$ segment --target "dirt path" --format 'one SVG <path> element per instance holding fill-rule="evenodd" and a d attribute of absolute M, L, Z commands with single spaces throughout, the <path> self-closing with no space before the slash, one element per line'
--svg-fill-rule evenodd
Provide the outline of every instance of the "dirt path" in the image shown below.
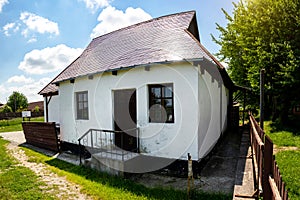
<path fill-rule="evenodd" d="M 40 188 L 48 193 L 52 194 L 59 199 L 80 199 L 78 200 L 93 199 L 80 192 L 80 187 L 77 185 L 68 181 L 67 181 L 65 177 L 61 177 L 49 170 L 46 165 L 41 163 L 29 162 L 27 157 L 24 151 L 17 146 L 23 142 L 23 134 L 19 132 L 14 133 L 6 133 L 0 134 L 3 138 L 10 141 L 10 144 L 7 145 L 8 152 L 15 158 L 19 161 L 19 165 L 26 167 L 30 169 L 39 177 L 40 181 L 46 183 L 46 187 Z"/>
<path fill-rule="evenodd" d="M 279 147 L 275 145 L 274 146 L 273 153 L 276 154 L 282 151 L 287 151 L 289 150 L 296 151 L 300 149 L 298 147 L 290 146 L 283 146 Z"/>

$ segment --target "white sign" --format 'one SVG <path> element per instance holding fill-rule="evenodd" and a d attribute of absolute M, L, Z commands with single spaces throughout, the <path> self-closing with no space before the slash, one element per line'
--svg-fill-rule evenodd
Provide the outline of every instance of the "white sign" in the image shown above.
<path fill-rule="evenodd" d="M 22 111 L 22 115 L 23 119 L 25 117 L 31 117 L 31 111 Z"/>

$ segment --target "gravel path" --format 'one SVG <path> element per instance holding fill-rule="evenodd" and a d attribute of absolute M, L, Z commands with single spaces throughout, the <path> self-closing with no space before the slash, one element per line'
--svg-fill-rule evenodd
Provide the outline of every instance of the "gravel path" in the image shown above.
<path fill-rule="evenodd" d="M 29 162 L 27 157 L 25 153 L 22 149 L 17 146 L 25 142 L 25 140 L 23 132 L 11 132 L 9 133 L 1 133 L 0 135 L 6 140 L 10 141 L 10 143 L 7 147 L 9 153 L 15 158 L 19 161 L 20 165 L 28 168 L 32 170 L 39 178 L 42 182 L 46 183 L 46 186 L 40 189 L 46 190 L 45 191 L 54 195 L 59 199 L 80 199 L 78 200 L 93 199 L 80 192 L 80 187 L 77 185 L 66 180 L 66 178 L 59 176 L 48 169 L 47 166 L 41 163 Z"/>

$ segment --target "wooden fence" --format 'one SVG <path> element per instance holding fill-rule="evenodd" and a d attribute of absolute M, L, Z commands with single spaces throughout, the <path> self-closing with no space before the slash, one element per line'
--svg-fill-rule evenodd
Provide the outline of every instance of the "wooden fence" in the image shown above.
<path fill-rule="evenodd" d="M 22 113 L 20 112 L 14 112 L 10 113 L 0 113 L 0 120 L 6 119 L 7 121 L 7 119 L 20 118 L 22 117 Z M 31 112 L 31 117 L 39 117 L 44 116 L 44 112 L 42 111 L 40 112 Z"/>
<path fill-rule="evenodd" d="M 23 122 L 22 125 L 26 141 L 26 143 L 42 148 L 51 150 L 57 152 L 58 152 L 60 148 L 59 144 L 58 133 L 56 127 L 55 122 L 46 123 L 44 122 Z"/>
<path fill-rule="evenodd" d="M 288 193 L 285 187 L 285 183 L 282 180 L 282 178 L 274 156 L 273 155 L 273 143 L 269 136 L 265 135 L 264 131 L 260 127 L 253 116 L 250 113 L 250 124 L 251 122 L 250 131 L 250 139 L 252 150 L 254 162 L 254 166 L 255 174 L 254 172 L 255 180 L 255 185 L 263 199 L 288 200 Z"/>

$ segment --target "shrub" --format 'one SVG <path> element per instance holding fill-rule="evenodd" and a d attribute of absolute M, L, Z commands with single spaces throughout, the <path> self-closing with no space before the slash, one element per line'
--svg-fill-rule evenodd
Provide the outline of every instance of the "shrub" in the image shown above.
<path fill-rule="evenodd" d="M 39 106 L 35 106 L 35 108 L 31 111 L 34 112 L 39 112 L 40 110 Z"/>
<path fill-rule="evenodd" d="M 8 113 L 12 112 L 12 108 L 6 104 L 7 105 L 5 105 L 0 109 L 0 113 Z"/>

